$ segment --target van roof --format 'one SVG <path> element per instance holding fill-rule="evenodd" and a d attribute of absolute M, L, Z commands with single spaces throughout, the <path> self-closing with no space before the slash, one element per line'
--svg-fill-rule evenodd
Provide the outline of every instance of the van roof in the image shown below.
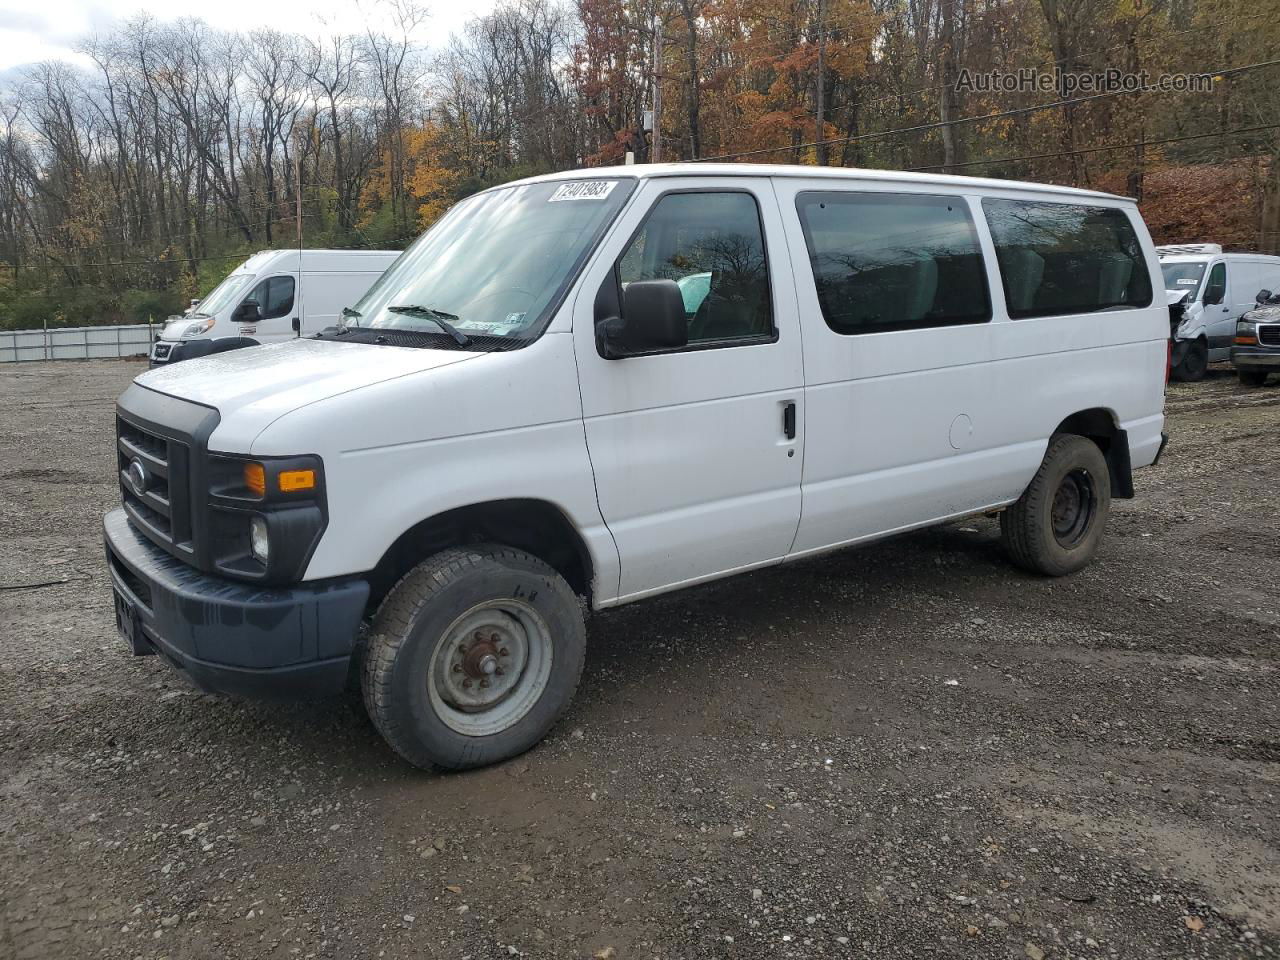
<path fill-rule="evenodd" d="M 868 182 L 943 185 L 972 190 L 1001 190 L 1038 192 L 1134 203 L 1134 199 L 1114 194 L 1048 184 L 974 177 L 864 168 L 810 166 L 778 164 L 680 162 L 574 169 L 527 178 L 513 182 L 518 184 L 575 179 L 629 177 L 642 179 L 680 176 L 769 177 L 794 177 L 810 179 L 855 180 Z"/>
<path fill-rule="evenodd" d="M 326 249 L 305 248 L 301 250 L 303 264 L 310 269 L 334 268 L 334 264 L 365 260 L 372 260 L 383 267 L 400 254 L 400 250 L 340 249 Z M 300 251 L 296 247 L 261 250 L 249 256 L 234 272 L 257 272 L 271 265 L 283 263 L 292 264 L 283 268 L 296 270 Z"/>

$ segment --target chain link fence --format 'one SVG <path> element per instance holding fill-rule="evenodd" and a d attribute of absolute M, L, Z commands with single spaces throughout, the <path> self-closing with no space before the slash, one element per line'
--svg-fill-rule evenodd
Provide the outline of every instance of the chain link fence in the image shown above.
<path fill-rule="evenodd" d="M 0 362 L 10 362 L 69 359 L 110 358 L 147 356 L 155 339 L 162 328 L 162 324 L 136 324 L 131 325 L 60 328 L 45 328 L 32 330 L 0 331 Z"/>

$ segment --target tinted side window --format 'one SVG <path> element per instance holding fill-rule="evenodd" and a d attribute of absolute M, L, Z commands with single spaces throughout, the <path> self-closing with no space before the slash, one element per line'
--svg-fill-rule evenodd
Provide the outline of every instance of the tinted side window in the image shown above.
<path fill-rule="evenodd" d="M 1203 304 L 1210 305 L 1222 303 L 1225 298 L 1226 290 L 1226 263 L 1219 262 L 1214 264 L 1210 271 L 1203 298 Z"/>
<path fill-rule="evenodd" d="M 991 318 L 990 298 L 978 238 L 965 201 L 959 197 L 856 193 L 802 193 L 796 198 L 821 308 L 827 324 L 839 334 L 856 334 L 984 322 Z"/>
<path fill-rule="evenodd" d="M 1087 312 L 1110 308 L 1148 306 L 1152 300 L 1152 286 L 1138 239 L 1125 213 L 1119 209 L 1051 202 L 987 199 L 982 202 L 996 250 L 1009 314 L 1013 319 Z"/>
<path fill-rule="evenodd" d="M 260 282 L 246 299 L 253 299 L 258 302 L 261 319 L 272 319 L 282 317 L 292 311 L 294 298 L 295 282 L 292 276 L 270 277 Z"/>
<path fill-rule="evenodd" d="M 660 199 L 618 262 L 618 277 L 621 284 L 654 279 L 672 279 L 680 286 L 689 327 L 689 344 L 773 337 L 773 330 L 768 274 L 760 215 L 754 196 L 743 192 L 670 193 Z"/>

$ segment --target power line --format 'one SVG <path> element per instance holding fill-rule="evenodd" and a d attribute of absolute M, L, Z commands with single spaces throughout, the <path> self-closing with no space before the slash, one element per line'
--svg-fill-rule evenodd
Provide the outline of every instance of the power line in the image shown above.
<path fill-rule="evenodd" d="M 1066 156 L 1090 154 L 1114 150 L 1163 145 L 1216 137 L 1227 137 L 1279 129 L 1280 123 L 1228 130 L 1149 140 L 1144 140 L 1048 153 L 990 159 L 951 164 L 951 168 L 980 166 L 990 164 L 1000 164 L 1043 159 L 1052 159 Z M 915 172 L 940 169 L 948 165 L 942 164 L 929 165 L 904 168 L 908 172 Z"/>
<path fill-rule="evenodd" d="M 1143 89 L 1112 91 L 1037 105 L 1000 111 L 988 114 L 963 117 L 947 121 L 940 121 L 851 136 L 833 138 L 805 143 L 765 148 L 701 158 L 695 162 L 711 162 L 814 147 L 839 143 L 850 143 L 908 133 L 920 133 L 946 126 L 954 126 L 1040 112 L 1120 96 L 1159 92 L 1175 92 Z M 1200 71 L 1205 75 L 1220 79 L 1280 64 L 1280 58 L 1234 68 Z"/>

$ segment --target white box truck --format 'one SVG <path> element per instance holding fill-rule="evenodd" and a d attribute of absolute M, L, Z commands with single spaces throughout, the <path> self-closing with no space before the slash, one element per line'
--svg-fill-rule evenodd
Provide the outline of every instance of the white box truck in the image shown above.
<path fill-rule="evenodd" d="M 538 743 L 570 703 L 584 666 L 586 609 L 597 610 L 971 515 L 999 511 L 1005 546 L 1015 564 L 1042 575 L 1064 576 L 1088 564 L 1099 549 L 1113 497 L 1134 496 L 1133 471 L 1155 464 L 1162 449 L 1169 325 L 1154 245 L 1132 199 L 1031 183 L 836 168 L 677 164 L 567 172 L 489 188 L 456 205 L 403 255 L 336 329 L 315 337 L 192 361 L 141 375 L 117 401 L 118 466 L 122 503 L 103 523 L 118 629 L 135 654 L 159 654 L 207 690 L 263 695 L 338 693 L 356 675 L 375 726 L 410 763 L 463 769 L 510 757 Z"/>
<path fill-rule="evenodd" d="M 149 354 L 152 367 L 240 348 L 285 341 L 312 334 L 339 321 L 342 309 L 356 302 L 399 255 L 401 251 L 363 250 L 284 249 L 258 252 L 236 268 L 204 299 L 194 302 L 185 315 L 169 320 Z"/>

